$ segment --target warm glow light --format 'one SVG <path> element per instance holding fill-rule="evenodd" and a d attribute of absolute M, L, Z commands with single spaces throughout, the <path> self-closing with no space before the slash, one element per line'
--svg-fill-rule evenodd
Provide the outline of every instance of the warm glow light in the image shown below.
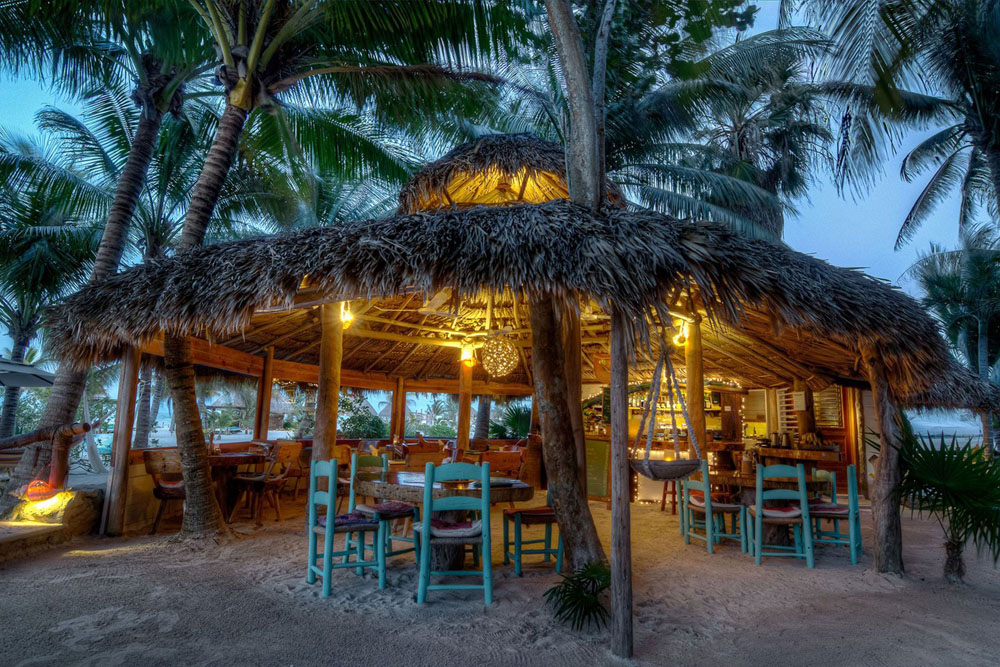
<path fill-rule="evenodd" d="M 354 319 L 354 315 L 350 310 L 347 302 L 341 302 L 340 307 L 340 314 L 343 328 L 348 328 L 352 323 Z"/>
<path fill-rule="evenodd" d="M 464 344 L 461 349 L 460 361 L 467 366 L 471 367 L 475 365 L 475 360 L 473 350 L 473 346 L 470 344 Z"/>
<path fill-rule="evenodd" d="M 673 338 L 673 342 L 675 345 L 680 347 L 685 345 L 687 341 L 687 323 L 682 321 L 678 328 L 678 332 Z"/>
<path fill-rule="evenodd" d="M 35 480 L 28 484 L 24 489 L 23 498 L 28 501 L 34 503 L 48 501 L 58 494 L 59 490 L 49 485 L 46 481 L 40 480 Z"/>

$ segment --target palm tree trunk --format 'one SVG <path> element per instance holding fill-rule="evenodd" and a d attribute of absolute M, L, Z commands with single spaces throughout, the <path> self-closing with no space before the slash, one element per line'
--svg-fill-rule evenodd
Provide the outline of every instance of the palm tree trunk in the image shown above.
<path fill-rule="evenodd" d="M 16 421 L 16 414 L 21 392 L 21 387 L 6 386 L 4 393 L 3 409 L 0 415 L 0 439 L 13 435 Z M 11 351 L 11 362 L 23 363 L 31 339 L 20 335 L 13 341 Z"/>
<path fill-rule="evenodd" d="M 217 131 L 192 195 L 178 247 L 180 251 L 201 245 L 220 193 L 236 154 L 239 141 L 249 112 L 234 105 L 227 105 L 220 119 Z"/>
<path fill-rule="evenodd" d="M 597 534 L 584 490 L 579 483 L 576 446 L 569 406 L 563 338 L 555 311 L 554 299 L 550 296 L 542 295 L 531 300 L 532 355 L 535 396 L 539 403 L 543 440 L 543 457 L 547 474 L 550 503 L 554 509 L 563 539 L 568 563 L 573 571 L 591 562 L 605 559 L 604 551 Z"/>
<path fill-rule="evenodd" d="M 487 394 L 479 395 L 476 422 L 473 437 L 475 439 L 487 439 L 489 436 L 490 414 L 492 401 L 492 397 Z"/>
<path fill-rule="evenodd" d="M 144 183 L 162 121 L 162 114 L 150 104 L 143 112 L 130 148 L 128 157 L 116 187 L 116 192 L 88 284 L 96 284 L 116 273 L 126 243 L 128 228 Z M 40 428 L 54 427 L 74 421 L 86 384 L 86 371 L 75 370 L 66 365 L 60 365 L 44 412 L 39 424 Z M 7 486 L 0 497 L 0 517 L 5 516 L 18 502 L 12 493 L 41 475 L 51 458 L 50 443 L 40 443 L 27 447 Z M 65 442 L 62 451 L 69 452 L 69 442 Z"/>
<path fill-rule="evenodd" d="M 167 386 L 164 373 L 157 371 L 152 400 L 150 407 L 150 426 L 151 430 L 155 430 L 159 411 L 166 394 Z"/>
<path fill-rule="evenodd" d="M 949 536 L 946 541 L 945 545 L 946 549 L 946 559 L 944 567 L 944 577 L 950 583 L 955 584 L 962 583 L 966 570 L 963 557 L 964 541 L 953 536 Z"/>
<path fill-rule="evenodd" d="M 91 431 L 84 434 L 85 446 L 89 462 L 94 472 L 100 474 L 106 473 L 107 469 L 101 459 L 94 433 Z M 91 415 L 86 391 L 85 389 L 82 399 L 82 405 L 83 419 L 85 423 L 91 423 Z"/>
<path fill-rule="evenodd" d="M 152 361 L 147 358 L 140 369 L 138 394 L 136 404 L 136 421 L 134 431 L 133 448 L 147 448 L 148 444 L 150 425 L 150 407 L 152 392 Z"/>
<path fill-rule="evenodd" d="M 89 283 L 94 284 L 116 273 L 126 244 L 129 225 L 144 184 L 162 122 L 162 115 L 153 105 L 144 106 L 129 152 L 126 162 L 118 182 L 115 195 L 104 230 Z"/>
<path fill-rule="evenodd" d="M 177 425 L 177 436 L 186 496 L 183 515 L 182 536 L 194 538 L 213 537 L 228 531 L 214 491 L 199 411 L 195 395 L 195 374 L 191 361 L 192 356 L 190 339 L 182 336 L 166 336 L 164 346 L 165 372 L 174 400 L 173 407 Z"/>
<path fill-rule="evenodd" d="M 978 374 L 984 383 L 989 383 L 989 378 L 991 367 L 989 361 L 989 336 L 988 332 L 989 318 L 985 316 L 979 316 L 977 324 L 977 356 Z M 989 410 L 982 414 L 983 434 L 983 443 L 992 453 L 993 449 L 992 414 Z"/>
<path fill-rule="evenodd" d="M 167 333 L 164 338 L 164 361 L 175 413 L 177 441 L 182 461 L 182 470 L 187 499 L 185 504 L 182 534 L 192 538 L 211 537 L 228 532 L 221 510 L 213 492 L 203 429 L 197 403 L 191 345 L 186 337 Z M 193 192 L 177 251 L 182 253 L 201 245 L 220 193 L 235 156 L 242 131 L 248 115 L 246 110 L 227 104 L 218 126 L 217 132 Z"/>

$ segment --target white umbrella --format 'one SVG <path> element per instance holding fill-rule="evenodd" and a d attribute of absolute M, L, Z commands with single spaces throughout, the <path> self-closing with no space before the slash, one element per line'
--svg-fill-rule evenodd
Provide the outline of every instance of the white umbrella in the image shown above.
<path fill-rule="evenodd" d="M 46 371 L 37 368 L 29 364 L 20 363 L 0 358 L 0 385 L 15 387 L 47 387 L 53 384 L 55 375 Z"/>

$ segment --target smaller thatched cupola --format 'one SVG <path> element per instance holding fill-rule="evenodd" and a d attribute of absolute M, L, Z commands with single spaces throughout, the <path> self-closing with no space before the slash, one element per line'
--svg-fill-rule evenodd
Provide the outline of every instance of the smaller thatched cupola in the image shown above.
<path fill-rule="evenodd" d="M 476 206 L 502 206 L 516 204 L 535 204 L 569 198 L 564 149 L 558 144 L 543 140 L 531 134 L 493 134 L 458 146 L 441 158 L 424 166 L 400 191 L 398 213 L 403 214 L 445 208 L 466 208 Z M 608 202 L 618 208 L 625 207 L 625 199 L 617 184 L 607 181 Z"/>

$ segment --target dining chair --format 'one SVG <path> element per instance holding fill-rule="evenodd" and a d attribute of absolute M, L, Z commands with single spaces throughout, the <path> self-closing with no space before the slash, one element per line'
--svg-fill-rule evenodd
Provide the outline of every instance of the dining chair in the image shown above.
<path fill-rule="evenodd" d="M 810 518 L 814 519 L 814 542 L 820 544 L 829 544 L 849 547 L 852 564 L 857 564 L 859 555 L 863 552 L 856 471 L 854 464 L 847 466 L 847 505 L 838 503 L 835 489 L 830 502 L 812 502 L 809 507 Z M 832 530 L 822 530 L 822 520 L 832 521 Z M 841 531 L 841 521 L 847 521 L 847 533 Z"/>
<path fill-rule="evenodd" d="M 151 476 L 154 486 L 152 495 L 160 501 L 150 534 L 155 534 L 165 509 L 166 504 L 171 500 L 186 500 L 186 494 L 182 474 L 180 455 L 178 449 L 143 449 L 143 456 L 144 465 L 147 473 Z"/>
<path fill-rule="evenodd" d="M 543 555 L 545 562 L 550 562 L 551 557 L 555 555 L 556 573 L 562 573 L 564 549 L 561 530 L 556 547 L 552 548 L 552 527 L 557 524 L 554 510 L 549 506 L 547 497 L 546 506 L 520 509 L 504 509 L 503 517 L 504 565 L 508 564 L 513 558 L 515 575 L 522 576 L 522 555 Z M 522 526 L 545 525 L 544 537 L 525 541 L 522 537 Z M 510 547 L 509 526 L 512 522 L 514 527 L 513 553 Z M 541 548 L 524 549 L 525 545 L 543 544 Z"/>
<path fill-rule="evenodd" d="M 338 467 L 337 458 L 326 461 L 314 461 L 311 467 L 307 514 L 308 554 L 306 582 L 314 585 L 318 576 L 322 578 L 322 597 L 329 597 L 332 583 L 331 578 L 333 569 L 353 567 L 359 576 L 363 574 L 364 568 L 376 567 L 378 574 L 378 585 L 380 589 L 385 589 L 385 550 L 381 523 L 353 510 L 354 493 L 352 480 L 350 494 L 350 511 L 346 514 L 335 514 L 336 492 L 331 490 L 336 489 L 338 481 Z M 344 548 L 339 551 L 334 551 L 334 537 L 336 533 L 344 534 Z M 364 536 L 370 533 L 374 535 L 373 544 L 369 547 Z M 317 553 L 319 536 L 323 537 L 323 553 Z M 368 549 L 374 549 L 374 559 L 365 561 Z M 352 461 L 352 473 L 356 471 L 356 462 Z M 324 513 L 320 515 L 319 506 L 325 507 Z M 356 533 L 360 538 L 352 538 Z"/>
<path fill-rule="evenodd" d="M 271 454 L 263 471 L 235 475 L 231 482 L 238 491 L 237 499 L 226 522 L 231 523 L 239 506 L 239 500 L 244 495 L 249 495 L 252 501 L 252 516 L 255 516 L 257 527 L 262 526 L 262 516 L 263 504 L 266 499 L 275 510 L 276 520 L 281 521 L 279 493 L 287 480 L 290 469 L 296 465 L 303 445 L 297 442 L 277 443 L 271 450 Z"/>
<path fill-rule="evenodd" d="M 426 602 L 428 592 L 435 590 L 462 590 L 483 589 L 485 605 L 491 604 L 493 596 L 490 513 L 490 467 L 488 462 L 480 466 L 467 463 L 454 463 L 438 466 L 427 462 L 425 469 L 423 516 L 421 524 L 415 527 L 420 545 L 418 552 L 419 567 L 417 601 L 421 604 Z M 431 549 L 437 545 L 472 545 L 474 553 L 481 552 L 481 570 L 460 570 L 430 571 Z M 434 498 L 433 492 L 435 483 L 469 479 L 479 481 L 481 496 L 453 496 Z M 478 527 L 474 520 L 470 526 L 449 525 L 439 520 L 432 520 L 433 512 L 458 512 L 463 511 L 479 511 Z M 431 575 L 436 576 L 481 576 L 482 584 L 430 584 Z"/>
<path fill-rule="evenodd" d="M 804 467 L 802 463 L 796 466 L 786 465 L 757 466 L 755 502 L 748 509 L 749 520 L 747 526 L 750 531 L 749 540 L 756 564 L 760 565 L 763 557 L 787 557 L 804 558 L 809 569 L 814 567 L 814 546 Z M 790 526 L 793 530 L 793 546 L 763 544 L 763 525 Z M 796 489 L 764 489 L 764 479 L 789 478 L 796 480 Z M 782 507 L 768 506 L 764 502 L 775 501 L 793 501 L 792 505 Z"/>
<path fill-rule="evenodd" d="M 411 525 L 415 525 L 419 518 L 419 508 L 414 505 L 398 501 L 379 499 L 373 499 L 372 503 L 354 505 L 354 510 L 384 524 L 382 531 L 385 542 L 385 556 L 389 557 L 415 551 L 416 545 L 416 537 L 408 534 Z M 388 456 L 384 454 L 379 456 L 354 454 L 352 460 L 352 488 L 355 474 L 363 470 L 375 470 L 386 476 L 389 468 Z M 398 524 L 399 520 L 403 522 L 400 534 L 393 534 L 393 524 Z M 409 543 L 409 547 L 395 549 L 393 542 Z"/>
<path fill-rule="evenodd" d="M 747 553 L 747 532 L 746 528 L 747 516 L 746 508 L 743 504 L 722 502 L 722 497 L 717 494 L 713 499 L 707 459 L 701 461 L 701 479 L 688 478 L 682 481 L 681 508 L 682 533 L 686 545 L 690 544 L 691 538 L 704 541 L 709 554 L 714 553 L 714 545 L 725 539 L 739 542 L 741 552 Z M 700 528 L 704 531 L 704 535 L 696 531 Z M 730 523 L 727 529 L 727 517 Z"/>

